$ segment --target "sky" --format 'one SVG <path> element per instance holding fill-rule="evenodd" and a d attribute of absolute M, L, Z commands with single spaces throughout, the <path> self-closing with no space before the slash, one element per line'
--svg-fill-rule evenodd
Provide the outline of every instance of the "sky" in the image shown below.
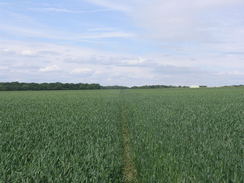
<path fill-rule="evenodd" d="M 216 86 L 244 84 L 244 0 L 130 0 L 44 0 L 40 1 L 34 0 L 0 0 L 0 82 L 16 81 L 23 82 L 61 82 L 84 83 L 99 83 L 103 85 L 123 85 L 127 86 L 160 84 L 165 85 L 199 85 Z"/>

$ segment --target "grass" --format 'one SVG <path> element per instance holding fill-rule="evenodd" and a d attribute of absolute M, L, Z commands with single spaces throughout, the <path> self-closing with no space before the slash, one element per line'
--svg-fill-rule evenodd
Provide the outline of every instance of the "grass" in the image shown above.
<path fill-rule="evenodd" d="M 243 158 L 244 110 L 244 88 L 223 88 L 221 89 L 180 89 L 128 90 L 72 91 L 12 92 L 0 92 L 0 182 L 8 183 L 27 182 L 94 182 L 110 183 L 123 182 L 214 182 L 243 182 L 244 164 Z"/>

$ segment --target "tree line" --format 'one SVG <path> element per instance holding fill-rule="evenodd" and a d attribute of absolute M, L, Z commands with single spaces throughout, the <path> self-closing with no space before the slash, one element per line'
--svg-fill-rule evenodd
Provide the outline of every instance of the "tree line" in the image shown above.
<path fill-rule="evenodd" d="M 147 89 L 162 88 L 189 88 L 189 86 L 180 86 L 166 85 L 147 85 L 143 86 L 134 86 L 130 88 L 135 89 Z"/>
<path fill-rule="evenodd" d="M 62 83 L 58 82 L 54 83 L 33 83 L 15 82 L 0 82 L 0 91 L 10 91 L 39 90 L 86 90 L 105 89 L 147 89 L 166 88 L 189 88 L 189 86 L 183 86 L 163 85 L 155 85 L 135 86 L 129 87 L 125 86 L 116 86 L 118 85 L 110 86 L 102 86 L 99 84 L 78 83 L 74 84 L 75 83 Z M 199 86 L 202 87 L 208 87 L 206 86 Z"/>
<path fill-rule="evenodd" d="M 86 90 L 101 89 L 102 87 L 98 84 L 76 83 L 78 84 L 70 83 L 59 83 L 61 82 L 54 83 L 31 83 L 13 82 L 1 82 L 0 85 L 0 91 L 12 91 L 37 90 Z"/>

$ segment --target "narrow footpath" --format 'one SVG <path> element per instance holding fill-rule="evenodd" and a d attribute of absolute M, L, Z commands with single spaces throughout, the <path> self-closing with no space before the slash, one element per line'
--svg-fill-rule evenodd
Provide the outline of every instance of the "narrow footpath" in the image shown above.
<path fill-rule="evenodd" d="M 123 172 L 123 178 L 125 183 L 138 183 L 137 176 L 137 171 L 134 162 L 133 158 L 131 145 L 130 140 L 130 135 L 128 127 L 128 116 L 129 110 L 127 106 L 123 100 L 123 92 L 122 90 L 120 96 L 121 100 L 120 107 L 121 118 L 122 128 L 123 146 L 123 159 L 124 163 Z"/>

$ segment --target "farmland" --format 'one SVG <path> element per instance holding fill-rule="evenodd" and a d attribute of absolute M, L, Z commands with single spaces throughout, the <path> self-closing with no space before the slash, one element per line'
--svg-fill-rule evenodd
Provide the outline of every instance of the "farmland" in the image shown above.
<path fill-rule="evenodd" d="M 172 182 L 244 182 L 243 172 L 244 168 L 243 156 L 244 112 L 244 88 L 217 88 L 215 89 L 160 89 L 110 90 L 78 91 L 34 91 L 12 92 L 0 92 L 0 182 L 8 183 L 25 182 L 98 182 L 106 183 L 129 182 L 140 182 L 144 183 L 155 182 L 163 183 Z"/>

